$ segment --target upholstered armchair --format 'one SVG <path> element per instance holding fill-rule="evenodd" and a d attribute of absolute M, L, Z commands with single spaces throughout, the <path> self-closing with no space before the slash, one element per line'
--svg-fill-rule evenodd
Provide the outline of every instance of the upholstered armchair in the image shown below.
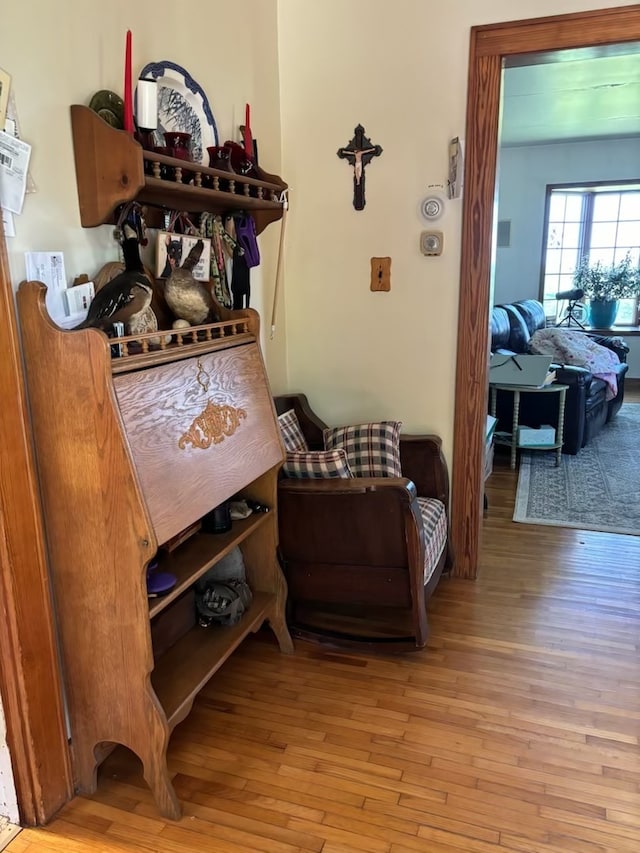
<path fill-rule="evenodd" d="M 444 571 L 453 565 L 448 535 L 449 479 L 438 436 L 407 436 L 399 434 L 401 476 L 346 476 L 342 473 L 286 476 L 287 463 L 278 487 L 280 555 L 288 586 L 288 616 L 292 634 L 337 646 L 359 645 L 372 649 L 394 650 L 424 647 L 428 637 L 427 602 Z M 292 409 L 309 451 L 323 451 L 326 424 L 313 413 L 304 394 L 275 397 L 276 409 L 282 423 Z M 373 628 L 374 616 L 382 618 L 385 628 Z M 309 617 L 315 610 L 322 618 Z"/>

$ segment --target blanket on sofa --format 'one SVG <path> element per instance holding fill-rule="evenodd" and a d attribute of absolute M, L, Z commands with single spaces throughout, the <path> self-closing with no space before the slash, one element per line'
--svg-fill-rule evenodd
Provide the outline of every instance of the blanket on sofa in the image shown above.
<path fill-rule="evenodd" d="M 554 328 L 546 328 L 535 331 L 530 340 L 530 349 L 532 353 L 551 356 L 554 361 L 562 365 L 572 365 L 587 368 L 593 375 L 602 379 L 607 385 L 607 400 L 612 399 L 617 395 L 617 379 L 615 371 L 615 366 L 620 363 L 618 355 L 612 350 L 597 343 L 588 336 L 582 333 L 566 329 Z"/>

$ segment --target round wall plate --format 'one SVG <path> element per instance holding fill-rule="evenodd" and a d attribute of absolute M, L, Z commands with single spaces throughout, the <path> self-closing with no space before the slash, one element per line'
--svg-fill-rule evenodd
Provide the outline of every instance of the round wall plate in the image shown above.
<path fill-rule="evenodd" d="M 422 200 L 420 208 L 422 216 L 429 221 L 434 221 L 440 218 L 444 211 L 444 201 L 440 196 L 434 195 L 429 195 Z"/>

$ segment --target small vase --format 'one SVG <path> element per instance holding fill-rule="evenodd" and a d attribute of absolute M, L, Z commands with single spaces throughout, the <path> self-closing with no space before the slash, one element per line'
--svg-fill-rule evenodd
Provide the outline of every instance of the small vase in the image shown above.
<path fill-rule="evenodd" d="M 190 144 L 191 146 L 191 134 L 183 132 L 165 132 L 164 136 L 166 146 L 172 149 L 172 156 L 180 159 L 187 160 L 191 160 Z"/>
<path fill-rule="evenodd" d="M 228 140 L 223 147 L 229 151 L 229 157 L 232 169 L 238 174 L 242 175 L 251 176 L 255 176 L 255 168 L 253 163 L 248 157 L 243 147 L 237 143 Z"/>
<path fill-rule="evenodd" d="M 209 155 L 209 167 L 224 171 L 231 173 L 235 173 L 230 161 L 230 152 L 225 146 L 211 146 L 206 148 Z"/>
<path fill-rule="evenodd" d="M 589 305 L 590 323 L 593 328 L 598 329 L 608 329 L 612 327 L 615 321 L 618 309 L 618 300 L 601 300 L 591 299 Z"/>

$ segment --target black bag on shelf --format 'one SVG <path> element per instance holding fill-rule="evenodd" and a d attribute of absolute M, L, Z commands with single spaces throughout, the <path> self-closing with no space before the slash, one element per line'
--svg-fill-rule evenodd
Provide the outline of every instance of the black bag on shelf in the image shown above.
<path fill-rule="evenodd" d="M 208 627 L 212 625 L 233 625 L 238 623 L 252 602 L 252 593 L 246 581 L 231 579 L 225 582 L 214 580 L 209 580 L 201 584 L 196 585 L 195 598 L 199 624 L 203 627 Z"/>

